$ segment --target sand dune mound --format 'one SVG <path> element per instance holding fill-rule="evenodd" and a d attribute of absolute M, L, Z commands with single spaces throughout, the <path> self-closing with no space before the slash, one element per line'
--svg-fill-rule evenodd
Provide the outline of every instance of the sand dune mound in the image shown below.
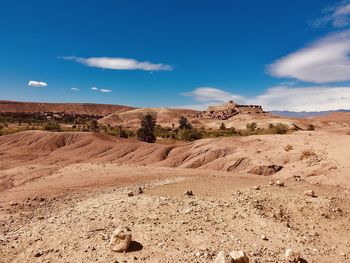
<path fill-rule="evenodd" d="M 1 176 L 6 174 L 6 169 L 32 164 L 34 159 L 37 163 L 62 166 L 77 163 L 85 163 L 90 162 L 172 167 L 213 170 L 225 171 L 248 174 L 253 169 L 257 167 L 269 167 L 276 166 L 281 167 L 273 173 L 265 173 L 269 175 L 273 174 L 279 177 L 290 178 L 297 176 L 312 181 L 343 185 L 348 183 L 346 172 L 350 170 L 350 165 L 347 159 L 348 144 L 350 146 L 350 136 L 344 134 L 340 141 L 339 135 L 334 135 L 312 132 L 300 132 L 289 135 L 269 135 L 207 139 L 200 140 L 190 143 L 172 145 L 158 144 L 149 144 L 129 139 L 120 139 L 105 135 L 89 133 L 63 133 L 31 131 L 0 137 L 0 167 L 5 170 L 0 172 Z M 23 175 L 32 171 L 24 170 Z"/>

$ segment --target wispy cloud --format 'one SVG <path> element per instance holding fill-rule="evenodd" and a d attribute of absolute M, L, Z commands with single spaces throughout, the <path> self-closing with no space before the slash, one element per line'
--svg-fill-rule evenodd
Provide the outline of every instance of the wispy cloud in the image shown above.
<path fill-rule="evenodd" d="M 139 61 L 134 59 L 114 57 L 94 57 L 86 58 L 71 56 L 67 57 L 62 57 L 62 59 L 76 61 L 74 62 L 80 63 L 87 66 L 105 69 L 120 70 L 133 70 L 156 71 L 171 71 L 172 67 L 169 65 L 158 63 L 155 64 L 147 61 Z"/>
<path fill-rule="evenodd" d="M 217 89 L 207 90 L 203 94 L 199 88 L 185 94 L 193 97 L 197 104 L 183 106 L 180 108 L 189 108 L 198 110 L 202 110 L 211 105 L 225 102 L 231 99 L 239 103 L 246 104 L 253 104 L 262 105 L 264 109 L 269 111 L 276 110 L 303 111 L 319 111 L 345 109 L 350 109 L 350 87 L 297 87 L 280 86 L 276 87 L 273 87 L 267 90 L 262 94 L 252 97 L 245 97 L 225 91 Z M 222 97 L 216 99 L 218 93 L 225 94 L 226 98 Z M 202 95 L 198 98 L 198 91 Z M 233 98 L 239 98 L 239 101 L 238 101 Z M 205 98 L 202 97 L 205 94 Z"/>
<path fill-rule="evenodd" d="M 96 91 L 98 91 L 104 93 L 109 93 L 113 91 L 109 89 L 102 89 L 104 88 L 100 89 L 98 88 L 94 86 L 95 87 L 91 87 L 91 90 Z"/>
<path fill-rule="evenodd" d="M 37 87 L 45 87 L 49 85 L 45 82 L 39 81 L 30 80 L 28 83 L 28 86 Z"/>
<path fill-rule="evenodd" d="M 181 95 L 189 96 L 193 97 L 196 101 L 203 102 L 224 102 L 230 100 L 234 100 L 238 102 L 243 100 L 243 97 L 236 95 L 230 93 L 216 88 L 210 87 L 200 87 L 190 92 L 184 93 Z"/>
<path fill-rule="evenodd" d="M 326 83 L 348 81 L 350 80 L 350 60 L 349 56 L 350 50 L 350 30 L 344 30 L 346 31 L 331 34 L 321 39 L 306 47 L 288 55 L 280 59 L 268 66 L 268 72 L 273 76 L 285 78 L 294 78 L 303 81 L 317 83 Z"/>
<path fill-rule="evenodd" d="M 246 100 L 246 104 L 257 104 L 261 105 L 268 110 L 279 110 L 302 111 L 320 111 L 344 109 L 350 109 L 350 87 L 299 87 L 295 88 L 283 86 L 275 87 L 269 89 L 264 93 L 258 96 Z"/>
<path fill-rule="evenodd" d="M 334 27 L 339 28 L 345 27 L 349 25 L 350 25 L 350 1 L 346 0 L 347 1 L 342 1 L 335 5 L 327 7 L 322 11 L 322 16 L 319 18 L 310 21 L 310 25 L 314 27 L 321 27 L 330 24 Z"/>
<path fill-rule="evenodd" d="M 77 88 L 72 87 L 71 90 L 78 91 L 80 90 Z"/>
<path fill-rule="evenodd" d="M 100 92 L 105 93 L 109 93 L 113 91 L 109 89 L 108 89 L 100 89 Z"/>

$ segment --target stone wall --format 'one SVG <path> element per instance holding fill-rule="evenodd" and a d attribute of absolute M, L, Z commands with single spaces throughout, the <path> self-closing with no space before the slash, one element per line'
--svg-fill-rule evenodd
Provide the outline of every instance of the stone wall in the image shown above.
<path fill-rule="evenodd" d="M 263 111 L 262 106 L 258 105 L 241 105 L 237 104 L 232 101 L 228 101 L 230 102 L 221 105 L 215 106 L 209 106 L 207 110 L 199 112 L 195 114 L 192 114 L 187 117 L 192 118 L 207 118 L 214 119 L 225 120 L 238 114 L 264 114 L 267 112 Z"/>

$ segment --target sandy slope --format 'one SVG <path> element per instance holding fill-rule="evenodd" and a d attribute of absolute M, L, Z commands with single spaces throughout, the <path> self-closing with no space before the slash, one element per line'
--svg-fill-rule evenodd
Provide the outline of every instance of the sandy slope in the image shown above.
<path fill-rule="evenodd" d="M 254 168 L 272 165 L 282 166 L 284 168 L 273 176 L 284 178 L 298 176 L 312 182 L 349 187 L 350 183 L 348 176 L 350 169 L 350 164 L 347 154 L 350 143 L 350 136 L 329 134 L 318 132 L 299 132 L 288 135 L 269 135 L 208 139 L 178 145 L 148 144 L 132 140 L 118 139 L 100 134 L 82 133 L 55 133 L 36 131 L 30 131 L 12 135 L 0 137 L 0 147 L 1 151 L 0 160 L 0 175 L 2 179 L 1 188 L 6 189 L 36 178 L 47 175 L 48 171 L 53 172 L 70 164 L 91 162 L 96 163 L 109 163 L 204 169 L 211 170 L 230 171 L 231 173 L 246 174 Z"/>
<path fill-rule="evenodd" d="M 122 125 L 128 127 L 138 127 L 140 123 L 140 119 L 144 116 L 148 114 L 152 115 L 157 121 L 157 124 L 161 125 L 165 127 L 172 127 L 173 123 L 177 127 L 180 116 L 186 116 L 196 111 L 192 110 L 181 109 L 161 108 L 141 108 L 139 109 L 132 109 L 127 111 L 121 112 L 116 112 L 109 115 L 100 120 L 99 119 L 99 123 L 106 125 L 113 125 L 111 126 Z"/>
<path fill-rule="evenodd" d="M 350 206 L 349 179 L 350 163 L 347 155 L 350 144 L 350 136 L 316 132 L 299 132 L 288 135 L 272 135 L 208 139 L 173 145 L 149 144 L 90 133 L 64 133 L 30 131 L 0 137 L 0 262 L 198 262 L 213 262 L 217 251 L 241 249 L 247 252 L 252 262 L 283 262 L 283 251 L 290 247 L 300 250 L 306 262 L 348 262 L 350 254 Z M 112 252 L 107 246 L 109 239 L 115 228 L 121 224 L 131 228 L 135 241 L 130 252 L 123 254 Z M 281 170 L 268 176 L 254 174 L 250 171 L 267 171 L 259 168 L 269 165 L 284 166 Z M 269 181 L 283 178 L 286 187 L 270 186 Z M 310 189 L 316 190 L 317 198 L 305 196 L 303 192 Z M 193 190 L 194 197 L 183 196 L 185 190 Z M 145 193 L 137 194 L 138 187 L 144 188 Z M 254 190 L 253 185 L 260 185 L 262 190 Z M 128 191 L 133 191 L 136 196 L 128 197 Z M 265 235 L 268 240 L 262 240 L 261 235 Z"/>

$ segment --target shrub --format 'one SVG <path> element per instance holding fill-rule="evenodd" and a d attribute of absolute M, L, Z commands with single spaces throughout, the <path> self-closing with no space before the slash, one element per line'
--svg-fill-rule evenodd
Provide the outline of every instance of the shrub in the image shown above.
<path fill-rule="evenodd" d="M 313 124 L 309 124 L 311 125 L 308 125 L 307 130 L 310 131 L 314 131 L 315 130 L 315 126 Z"/>
<path fill-rule="evenodd" d="M 43 130 L 52 131 L 61 131 L 61 129 L 60 125 L 56 122 L 55 122 L 51 121 L 53 122 L 48 122 L 44 124 L 43 128 L 45 129 Z"/>
<path fill-rule="evenodd" d="M 291 150 L 293 150 L 293 146 L 289 144 L 288 145 L 284 147 L 285 151 L 287 151 L 287 152 Z"/>
<path fill-rule="evenodd" d="M 180 126 L 179 124 L 179 129 L 192 129 L 192 125 L 188 122 L 187 118 L 182 116 L 183 117 L 180 117 L 179 122 Z"/>
<path fill-rule="evenodd" d="M 224 123 L 222 122 L 220 126 L 220 130 L 226 130 L 226 127 Z"/>
<path fill-rule="evenodd" d="M 254 122 L 250 123 L 249 122 L 246 126 L 247 129 L 253 131 L 257 128 L 257 124 Z"/>
<path fill-rule="evenodd" d="M 309 150 L 304 150 L 302 153 L 300 158 L 301 160 L 309 158 L 312 156 L 315 156 L 316 155 L 312 150 L 308 149 Z"/>
<path fill-rule="evenodd" d="M 98 129 L 98 123 L 96 119 L 93 119 L 89 121 L 88 124 L 89 131 L 94 132 L 96 132 Z"/>
<path fill-rule="evenodd" d="M 180 129 L 178 133 L 178 137 L 180 140 L 189 141 L 194 141 L 202 138 L 203 137 L 202 133 L 201 133 L 194 129 Z"/>
<path fill-rule="evenodd" d="M 129 136 L 127 132 L 121 127 L 123 126 L 119 126 L 119 137 L 121 138 L 125 138 L 126 140 Z"/>
<path fill-rule="evenodd" d="M 288 131 L 288 127 L 285 125 L 281 123 L 277 123 L 279 124 L 276 124 L 275 129 L 276 133 L 279 134 L 286 134 Z"/>

